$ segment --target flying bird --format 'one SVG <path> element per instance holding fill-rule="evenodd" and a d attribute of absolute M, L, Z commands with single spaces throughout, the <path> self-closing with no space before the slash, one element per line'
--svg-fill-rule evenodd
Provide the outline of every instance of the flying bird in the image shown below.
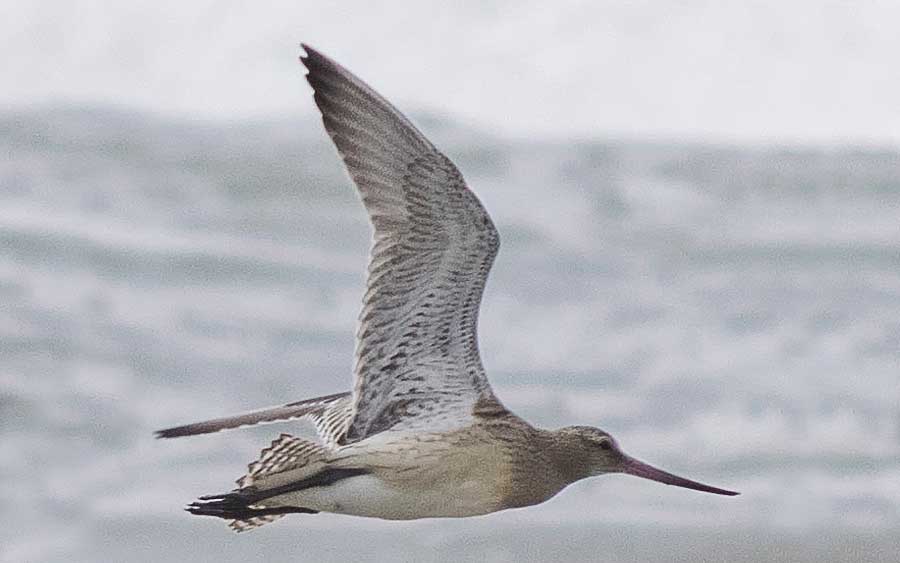
<path fill-rule="evenodd" d="M 570 484 L 585 478 L 610 473 L 623 473 L 694 490 L 723 495 L 739 494 L 673 475 L 628 456 L 608 432 L 588 426 L 570 426 L 554 430 L 538 429 L 506 408 L 492 391 L 479 355 L 476 323 L 485 283 L 499 247 L 499 236 L 491 219 L 458 170 L 402 113 L 355 75 L 310 46 L 302 45 L 306 55 L 301 56 L 323 123 L 360 194 L 375 231 L 358 328 L 353 390 L 242 414 L 158 431 L 157 437 L 174 438 L 260 424 L 307 418 L 316 426 L 319 442 L 283 434 L 265 448 L 230 492 L 200 497 L 185 508 L 189 513 L 226 519 L 235 532 L 250 530 L 288 514 L 325 512 L 399 520 L 440 517 L 467 517 L 545 502 Z"/>

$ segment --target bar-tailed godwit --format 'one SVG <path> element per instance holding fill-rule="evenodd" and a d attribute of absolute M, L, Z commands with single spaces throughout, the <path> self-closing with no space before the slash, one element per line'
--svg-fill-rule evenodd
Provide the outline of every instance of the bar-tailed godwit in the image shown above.
<path fill-rule="evenodd" d="M 319 443 L 282 433 L 252 464 L 231 492 L 201 497 L 186 508 L 190 513 L 228 519 L 236 532 L 252 529 L 289 513 L 327 512 L 400 520 L 436 517 L 465 517 L 542 503 L 579 479 L 610 473 L 625 473 L 668 484 L 721 495 L 739 494 L 669 474 L 628 456 L 608 432 L 588 426 L 572 426 L 554 430 L 538 429 L 504 407 L 493 393 L 482 366 L 477 343 L 477 319 L 484 286 L 500 242 L 491 219 L 458 170 L 403 114 L 352 73 L 306 44 L 303 63 L 325 126 L 359 192 L 374 227 L 374 241 L 358 330 L 353 390 L 228 417 L 158 431 L 157 436 L 170 438 L 300 418 L 311 419 L 319 433 Z"/>

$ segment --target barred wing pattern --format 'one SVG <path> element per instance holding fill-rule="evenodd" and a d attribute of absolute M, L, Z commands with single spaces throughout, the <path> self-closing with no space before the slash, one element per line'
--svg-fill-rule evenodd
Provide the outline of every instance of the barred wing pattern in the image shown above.
<path fill-rule="evenodd" d="M 358 328 L 355 373 L 354 412 L 344 441 L 353 442 L 391 428 L 447 429 L 467 423 L 477 400 L 493 397 L 481 363 L 477 342 L 477 317 L 485 282 L 500 243 L 494 224 L 451 161 L 438 151 L 399 111 L 350 72 L 305 44 L 306 57 L 301 57 L 325 126 L 361 195 L 375 230 L 365 297 Z"/>

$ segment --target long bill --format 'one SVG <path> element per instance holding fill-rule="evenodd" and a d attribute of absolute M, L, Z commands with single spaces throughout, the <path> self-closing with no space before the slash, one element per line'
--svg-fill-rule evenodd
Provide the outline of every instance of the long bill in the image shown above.
<path fill-rule="evenodd" d="M 663 471 L 631 457 L 627 457 L 624 461 L 622 470 L 624 473 L 670 485 L 711 493 L 723 495 L 734 496 L 740 493 L 707 485 L 694 481 Z"/>

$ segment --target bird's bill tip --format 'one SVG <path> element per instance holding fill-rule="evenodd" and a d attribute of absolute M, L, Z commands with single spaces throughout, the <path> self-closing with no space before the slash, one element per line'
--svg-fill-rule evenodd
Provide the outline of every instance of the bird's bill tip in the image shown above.
<path fill-rule="evenodd" d="M 741 494 L 738 492 L 719 488 L 697 482 L 675 475 L 659 469 L 633 458 L 628 457 L 625 461 L 623 469 L 624 473 L 670 485 L 716 494 L 730 496 L 735 496 Z"/>

